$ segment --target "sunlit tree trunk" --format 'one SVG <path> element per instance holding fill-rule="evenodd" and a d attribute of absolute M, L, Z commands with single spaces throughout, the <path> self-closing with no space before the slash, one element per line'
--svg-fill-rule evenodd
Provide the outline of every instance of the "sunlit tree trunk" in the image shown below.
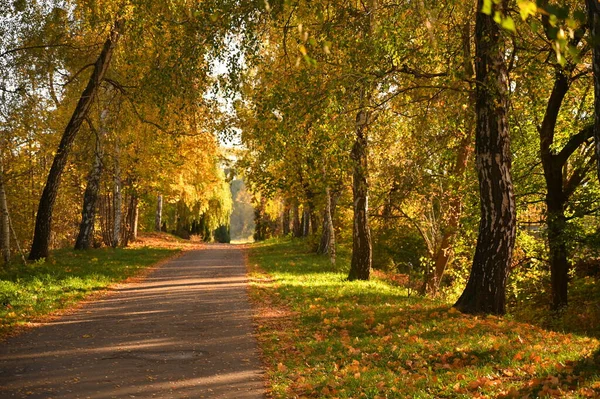
<path fill-rule="evenodd" d="M 10 261 L 10 223 L 7 199 L 4 178 L 4 172 L 2 160 L 0 157 L 0 251 L 4 262 L 7 263 Z"/>
<path fill-rule="evenodd" d="M 491 16 L 478 12 L 476 19 L 475 37 L 476 93 L 476 161 L 479 181 L 481 218 L 477 243 L 471 271 L 466 288 L 454 306 L 461 311 L 467 313 L 482 313 L 505 314 L 505 295 L 506 283 L 511 262 L 516 232 L 516 218 L 515 203 L 511 173 L 511 160 L 509 130 L 507 115 L 508 107 L 508 77 L 500 35 L 499 26 Z M 478 11 L 482 6 L 484 0 L 478 0 Z"/>
<path fill-rule="evenodd" d="M 103 156 L 101 138 L 105 132 L 105 126 L 102 125 L 96 137 L 94 160 L 92 167 L 88 175 L 82 210 L 82 216 L 79 230 L 74 249 L 79 250 L 89 249 L 92 245 L 94 226 L 98 199 L 100 187 L 100 181 L 103 169 L 102 156 Z M 101 117 L 101 123 L 104 123 L 104 114 Z"/>
<path fill-rule="evenodd" d="M 94 65 L 94 69 L 86 87 L 82 94 L 70 120 L 65 129 L 54 158 L 39 204 L 37 213 L 32 246 L 29 256 L 29 260 L 37 260 L 48 256 L 53 210 L 63 170 L 67 162 L 69 153 L 75 138 L 84 120 L 87 116 L 92 103 L 102 82 L 110 64 L 111 58 L 120 33 L 123 27 L 123 23 L 118 21 L 112 29 L 109 37 L 105 42 L 102 50 Z"/>
<path fill-rule="evenodd" d="M 372 247 L 368 216 L 368 143 L 367 134 L 371 116 L 370 112 L 365 107 L 358 112 L 356 119 L 356 136 L 351 155 L 353 163 L 353 239 L 351 266 L 348 278 L 350 280 L 368 280 L 370 276 L 372 261 Z"/>
<path fill-rule="evenodd" d="M 139 200 L 136 194 L 133 198 L 134 198 L 134 205 L 133 203 L 134 208 L 133 210 L 132 227 L 131 240 L 136 241 L 138 237 L 138 233 L 139 213 Z"/>
<path fill-rule="evenodd" d="M 157 203 L 155 215 L 155 231 L 160 232 L 162 228 L 162 215 L 163 201 L 163 197 L 160 193 L 157 197 Z"/>
<path fill-rule="evenodd" d="M 120 149 L 118 141 L 116 139 L 115 146 L 114 175 L 113 186 L 113 205 L 114 213 L 113 232 L 112 247 L 118 247 L 121 242 L 122 214 L 122 183 L 120 175 Z"/>

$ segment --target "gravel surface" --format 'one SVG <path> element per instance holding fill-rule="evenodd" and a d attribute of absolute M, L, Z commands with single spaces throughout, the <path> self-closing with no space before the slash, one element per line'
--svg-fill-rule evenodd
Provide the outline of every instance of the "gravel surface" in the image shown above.
<path fill-rule="evenodd" d="M 0 398 L 219 398 L 254 399 L 264 398 L 264 380 L 253 331 L 251 310 L 247 295 L 246 271 L 242 249 L 233 245 L 213 244 L 185 254 L 164 264 L 140 282 L 115 287 L 112 293 L 101 299 L 88 303 L 73 313 L 0 343 Z"/>

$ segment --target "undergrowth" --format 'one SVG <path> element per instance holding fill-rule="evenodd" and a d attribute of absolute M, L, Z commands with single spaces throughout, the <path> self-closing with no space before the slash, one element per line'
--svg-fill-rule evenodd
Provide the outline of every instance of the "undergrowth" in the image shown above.
<path fill-rule="evenodd" d="M 302 242 L 287 239 L 256 244 L 251 248 L 249 259 L 251 270 L 251 295 L 259 309 L 257 320 L 259 339 L 267 367 L 270 395 L 276 398 L 495 398 L 550 397 L 573 398 L 600 397 L 600 344 L 596 338 L 547 330 L 535 325 L 519 322 L 510 317 L 470 316 L 459 313 L 448 304 L 412 295 L 391 281 L 377 278 L 367 282 L 346 282 L 348 258 L 346 253 L 339 257 L 337 266 L 330 265 L 327 258 L 311 254 Z"/>

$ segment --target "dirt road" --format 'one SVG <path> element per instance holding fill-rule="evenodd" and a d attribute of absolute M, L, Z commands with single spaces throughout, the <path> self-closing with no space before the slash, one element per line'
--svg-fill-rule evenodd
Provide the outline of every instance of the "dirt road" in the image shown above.
<path fill-rule="evenodd" d="M 87 304 L 74 313 L 0 343 L 0 398 L 7 398 L 162 398 L 221 398 L 258 399 L 264 397 L 264 383 L 255 339 L 252 334 L 251 309 L 247 298 L 245 268 L 242 250 L 237 246 L 215 244 L 190 252 L 161 266 L 141 282 L 115 287 L 115 292 L 99 300 Z"/>

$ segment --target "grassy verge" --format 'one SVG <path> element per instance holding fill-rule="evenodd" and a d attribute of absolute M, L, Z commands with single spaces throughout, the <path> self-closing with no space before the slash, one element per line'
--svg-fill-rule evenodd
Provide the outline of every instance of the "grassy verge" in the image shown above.
<path fill-rule="evenodd" d="M 10 334 L 15 328 L 37 320 L 41 317 L 66 308 L 83 299 L 92 292 L 104 289 L 111 285 L 136 275 L 149 266 L 178 252 L 178 249 L 148 248 L 118 249 L 107 248 L 85 251 L 59 250 L 54 252 L 47 261 L 33 263 L 26 266 L 15 262 L 0 270 L 0 338 Z"/>
<path fill-rule="evenodd" d="M 299 242 L 286 241 L 280 242 L 272 241 L 252 246 L 249 257 L 252 274 L 251 295 L 259 310 L 257 318 L 259 339 L 267 366 L 271 396 L 278 398 L 492 398 L 552 397 L 571 398 L 600 397 L 600 344 L 597 339 L 580 335 L 558 333 L 506 318 L 465 316 L 459 313 L 446 304 L 408 295 L 404 289 L 378 279 L 368 282 L 345 282 L 346 269 L 329 266 L 326 258 L 313 255 Z M 349 264 L 342 258 L 339 264 Z"/>

